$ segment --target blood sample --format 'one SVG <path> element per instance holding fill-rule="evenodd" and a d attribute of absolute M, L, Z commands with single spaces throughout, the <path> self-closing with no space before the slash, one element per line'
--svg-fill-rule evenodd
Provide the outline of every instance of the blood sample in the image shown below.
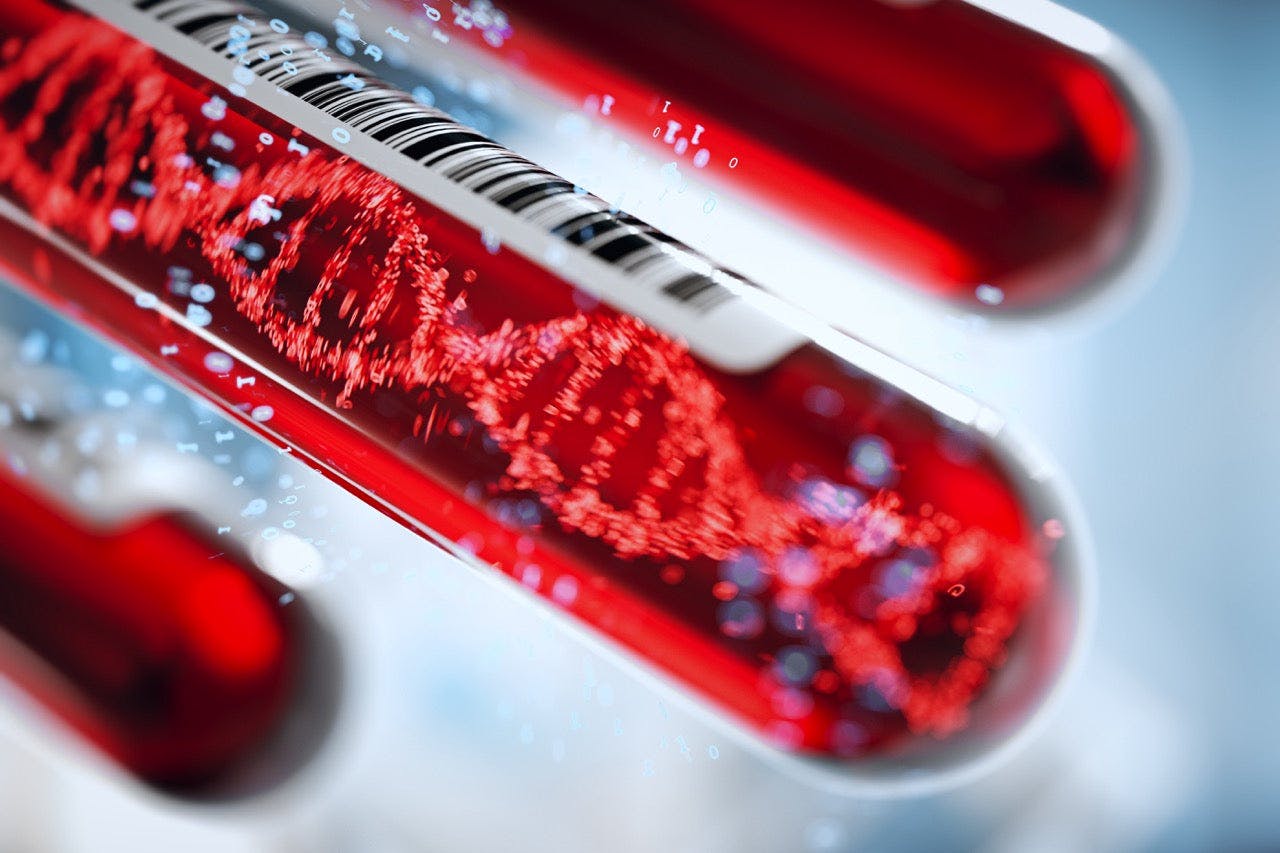
<path fill-rule="evenodd" d="M 0 670 L 138 778 L 167 789 L 192 790 L 215 782 L 249 760 L 278 731 L 295 694 L 301 627 L 299 608 L 286 609 L 277 602 L 286 589 L 239 556 L 207 540 L 193 521 L 176 514 L 153 514 L 113 528 L 97 530 L 60 509 L 0 465 Z"/>
<path fill-rule="evenodd" d="M 1119 272 L 1136 254 L 1162 211 L 1162 107 L 1145 69 L 1105 29 L 1048 2 L 841 0 L 653 0 L 640 9 L 626 0 L 511 0 L 448 5 L 384 0 L 420 47 L 447 63 L 470 45 L 479 59 L 531 77 L 610 124 L 651 142 L 660 156 L 767 198 L 882 264 L 900 279 L 979 310 L 1019 313 L 1061 307 Z"/>
<path fill-rule="evenodd" d="M 485 571 L 504 573 L 786 752 L 827 759 L 844 774 L 887 760 L 895 773 L 953 761 L 1006 740 L 1056 683 L 1075 627 L 1077 533 L 1036 471 L 1023 470 L 989 411 L 829 329 L 788 326 L 785 307 L 707 259 L 310 44 L 283 22 L 230 2 L 94 3 L 105 22 L 37 1 L 0 14 L 0 223 L 8 272 L 26 288 L 117 338 L 386 511 Z"/>

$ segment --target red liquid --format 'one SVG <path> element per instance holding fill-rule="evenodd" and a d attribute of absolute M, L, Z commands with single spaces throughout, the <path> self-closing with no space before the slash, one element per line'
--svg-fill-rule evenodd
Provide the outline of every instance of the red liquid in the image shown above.
<path fill-rule="evenodd" d="M 1140 195 L 1147 190 L 1141 122 L 1114 76 L 1093 57 L 961 0 L 898 4 L 884 0 L 813 0 L 799 4 L 762 0 L 506 0 L 496 5 L 507 15 L 507 27 L 479 14 L 468 31 L 447 10 L 437 28 L 546 83 L 622 124 L 689 169 L 704 148 L 709 172 L 764 195 L 935 293 L 979 307 L 974 286 L 986 283 L 1002 288 L 1004 310 L 1051 306 L 1086 287 L 1120 261 L 1138 226 Z M 424 16 L 421 3 L 395 0 L 415 20 Z"/>
<path fill-rule="evenodd" d="M 0 669 L 129 771 L 158 786 L 189 788 L 219 778 L 251 754 L 278 728 L 291 694 L 295 664 L 296 619 L 276 602 L 285 588 L 198 534 L 182 517 L 154 515 L 118 529 L 95 532 L 49 505 L 0 468 Z"/>
<path fill-rule="evenodd" d="M 208 320 L 202 331 L 244 358 L 229 374 L 205 367 L 209 344 L 148 308 L 67 253 L 0 219 L 11 272 L 42 297 L 75 311 L 207 395 L 241 413 L 370 500 L 472 551 L 786 747 L 842 757 L 885 753 L 972 728 L 993 739 L 1023 718 L 1056 675 L 1065 640 L 1049 554 L 1056 545 L 983 439 L 811 344 L 753 376 L 721 374 L 645 323 L 600 304 L 585 310 L 573 287 L 511 251 L 489 255 L 474 230 L 307 136 L 305 157 L 285 149 L 290 129 L 251 105 L 237 102 L 216 122 L 200 112 L 216 88 L 102 23 L 35 3 L 1 17 L 7 36 L 0 76 L 0 192 L 111 271 L 186 315 Z M 1019 648 L 1030 662 L 977 722 L 968 713 L 1010 653 Z M 250 212 L 260 195 L 271 194 L 282 218 L 263 225 Z M 237 182 L 214 180 L 208 156 L 239 169 Z M 213 285 L 212 301 L 192 299 L 192 282 Z M 214 146 L 215 131 L 236 144 Z"/>

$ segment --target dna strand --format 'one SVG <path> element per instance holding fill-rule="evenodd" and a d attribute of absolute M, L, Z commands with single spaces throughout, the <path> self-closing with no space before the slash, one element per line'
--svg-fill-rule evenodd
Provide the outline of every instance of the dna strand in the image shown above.
<path fill-rule="evenodd" d="M 907 513 L 901 498 L 885 488 L 843 518 L 823 517 L 794 497 L 767 491 L 753 469 L 715 382 L 681 342 L 606 306 L 519 324 L 509 319 L 486 331 L 467 319 L 467 291 L 449 298 L 447 255 L 430 244 L 430 210 L 375 170 L 314 145 L 305 156 L 250 162 L 231 181 L 210 175 L 192 154 L 203 131 L 174 103 L 174 79 L 151 49 L 99 21 L 59 12 L 34 38 L 10 37 L 0 46 L 0 185 L 38 221 L 99 254 L 123 241 L 162 257 L 180 243 L 197 246 L 240 314 L 288 363 L 331 386 L 339 408 L 370 388 L 411 394 L 438 389 L 457 395 L 508 461 L 495 491 L 532 494 L 564 529 L 606 544 L 622 559 L 723 561 L 745 553 L 761 555 L 778 595 L 799 595 L 812 603 L 816 631 L 841 677 L 852 685 L 872 686 L 902 713 L 910 730 L 944 736 L 965 726 L 969 706 L 1004 659 L 1009 639 L 1046 584 L 1048 568 L 1040 557 L 981 528 L 964 527 L 941 513 Z M 871 562 L 892 550 L 929 555 L 903 587 L 861 610 L 849 600 L 868 579 Z M 925 623 L 942 619 L 962 649 L 940 668 L 906 663 L 904 653 Z M 263 223 L 262 198 L 291 213 L 272 226 L 284 235 L 275 254 L 254 263 L 239 248 Z M 807 554 L 818 571 L 798 577 L 778 567 L 796 552 Z M 564 440 L 567 429 L 585 424 L 595 433 L 585 447 Z M 321 244 L 303 237 L 322 224 L 334 239 Z M 141 175 L 152 189 L 142 197 L 129 188 Z M 322 273 L 312 280 L 296 274 L 303 262 Z"/>

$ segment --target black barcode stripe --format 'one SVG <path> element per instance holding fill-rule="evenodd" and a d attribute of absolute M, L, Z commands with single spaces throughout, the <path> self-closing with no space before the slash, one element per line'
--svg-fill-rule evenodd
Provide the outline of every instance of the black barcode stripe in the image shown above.
<path fill-rule="evenodd" d="M 725 279 L 742 282 L 741 278 L 718 268 L 686 245 L 515 154 L 439 110 L 421 104 L 339 56 L 313 47 L 297 35 L 271 30 L 256 9 L 229 0 L 135 0 L 133 5 L 210 49 L 238 60 L 263 80 L 316 107 L 337 120 L 511 212 L 579 251 L 583 250 L 627 273 L 638 287 L 663 295 L 701 313 L 732 299 L 734 293 L 720 282 Z"/>
<path fill-rule="evenodd" d="M 668 284 L 663 288 L 665 292 L 684 302 L 690 302 L 708 308 L 718 305 L 731 294 L 706 276 L 692 274 Z"/>

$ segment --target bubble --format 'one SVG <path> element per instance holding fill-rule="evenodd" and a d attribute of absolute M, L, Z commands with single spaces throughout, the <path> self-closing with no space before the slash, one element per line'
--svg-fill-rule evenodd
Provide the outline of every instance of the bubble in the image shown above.
<path fill-rule="evenodd" d="M 410 93 L 413 97 L 413 99 L 423 106 L 435 106 L 435 93 L 425 86 L 415 86 Z"/>
<path fill-rule="evenodd" d="M 752 594 L 758 592 L 766 586 L 769 578 L 765 570 L 764 556 L 754 549 L 745 549 L 734 554 L 720 564 L 720 576 L 722 580 L 730 582 L 745 594 Z"/>
<path fill-rule="evenodd" d="M 807 389 L 803 394 L 802 401 L 806 408 L 814 414 L 829 418 L 838 416 L 844 409 L 845 404 L 843 396 L 838 392 L 828 387 L 815 385 Z"/>
<path fill-rule="evenodd" d="M 239 183 L 241 179 L 241 174 L 239 170 L 233 166 L 223 164 L 215 169 L 213 175 L 213 180 L 218 186 L 229 189 L 235 188 Z"/>
<path fill-rule="evenodd" d="M 865 501 L 864 495 L 853 487 L 837 484 L 823 477 L 814 477 L 806 480 L 799 486 L 797 496 L 801 504 L 814 517 L 831 524 L 839 524 L 851 520 Z"/>
<path fill-rule="evenodd" d="M 975 294 L 978 300 L 983 303 L 990 306 L 995 306 L 1000 304 L 1004 301 L 1005 295 L 1003 291 L 998 287 L 988 284 L 980 284 L 975 289 Z"/>
<path fill-rule="evenodd" d="M 800 646 L 792 646 L 779 651 L 775 661 L 775 670 L 780 678 L 784 681 L 794 685 L 801 686 L 809 684 L 818 668 L 817 656 L 808 648 Z"/>
<path fill-rule="evenodd" d="M 493 501 L 490 510 L 492 515 L 505 526 L 520 529 L 526 529 L 536 527 L 542 520 L 542 511 L 541 504 L 535 500 L 527 498 Z"/>
<path fill-rule="evenodd" d="M 201 305 L 193 303 L 187 306 L 186 316 L 188 321 L 194 325 L 200 327 L 206 326 L 210 324 L 212 320 L 212 314 L 205 308 Z"/>
<path fill-rule="evenodd" d="M 579 589 L 577 580 L 568 576 L 562 576 L 556 580 L 552 587 L 551 594 L 552 599 L 561 605 L 567 607 L 573 604 L 577 597 Z"/>
<path fill-rule="evenodd" d="M 121 408 L 128 405 L 130 397 L 128 393 L 120 389 L 110 389 L 103 394 L 103 401 L 106 406 L 113 408 Z"/>
<path fill-rule="evenodd" d="M 780 557 L 778 563 L 778 572 L 780 580 L 787 585 L 795 587 L 809 587 L 816 583 L 820 576 L 820 568 L 813 554 L 807 548 L 793 547 L 787 549 Z"/>
<path fill-rule="evenodd" d="M 884 563 L 876 573 L 876 582 L 880 592 L 887 599 L 902 598 L 913 594 L 919 590 L 925 578 L 925 572 L 922 566 L 911 560 L 899 558 Z"/>
<path fill-rule="evenodd" d="M 202 114 L 207 118 L 213 121 L 217 121 L 223 119 L 226 114 L 227 102 L 220 98 L 214 95 L 209 101 L 202 105 L 201 110 Z M 188 156 L 186 165 L 190 165 L 190 159 Z"/>
<path fill-rule="evenodd" d="M 266 541 L 259 551 L 258 562 L 267 573 L 285 585 L 299 589 L 304 589 L 317 583 L 325 561 L 316 547 L 293 534 L 284 533 Z"/>
<path fill-rule="evenodd" d="M 207 370 L 217 375 L 224 375 L 230 372 L 234 366 L 234 359 L 229 355 L 220 351 L 214 351 L 207 354 L 204 359 L 204 365 Z"/>
<path fill-rule="evenodd" d="M 109 216 L 109 223 L 113 229 L 122 233 L 130 233 L 135 230 L 137 223 L 136 217 L 132 212 L 119 208 L 113 210 Z"/>
<path fill-rule="evenodd" d="M 259 405 L 251 410 L 251 418 L 257 422 L 265 422 L 270 420 L 274 415 L 274 409 L 268 405 Z"/>
<path fill-rule="evenodd" d="M 733 639 L 749 639 L 759 636 L 764 627 L 765 621 L 760 605 L 749 599 L 738 599 L 721 604 L 716 615 L 721 631 L 724 635 Z"/>
<path fill-rule="evenodd" d="M 521 572 L 520 581 L 526 586 L 532 589 L 537 590 L 540 586 L 542 578 L 542 570 L 540 566 L 536 564 L 530 563 L 525 566 Z"/>
<path fill-rule="evenodd" d="M 848 456 L 848 467 L 850 476 L 858 482 L 866 486 L 877 488 L 885 487 L 891 483 L 895 473 L 892 449 L 885 440 L 877 436 L 871 435 L 861 437 L 852 443 Z"/>
<path fill-rule="evenodd" d="M 241 510 L 241 516 L 246 518 L 259 516 L 266 512 L 268 505 L 266 500 L 261 498 L 255 498 L 248 502 L 245 507 Z"/>
<path fill-rule="evenodd" d="M 340 37 L 352 41 L 360 41 L 360 32 L 358 27 L 352 22 L 344 18 L 340 17 L 333 21 L 334 28 Z"/>
<path fill-rule="evenodd" d="M 44 360 L 47 356 L 51 341 L 47 334 L 39 330 L 35 330 L 24 336 L 19 349 L 20 359 L 26 363 L 37 363 Z"/>

